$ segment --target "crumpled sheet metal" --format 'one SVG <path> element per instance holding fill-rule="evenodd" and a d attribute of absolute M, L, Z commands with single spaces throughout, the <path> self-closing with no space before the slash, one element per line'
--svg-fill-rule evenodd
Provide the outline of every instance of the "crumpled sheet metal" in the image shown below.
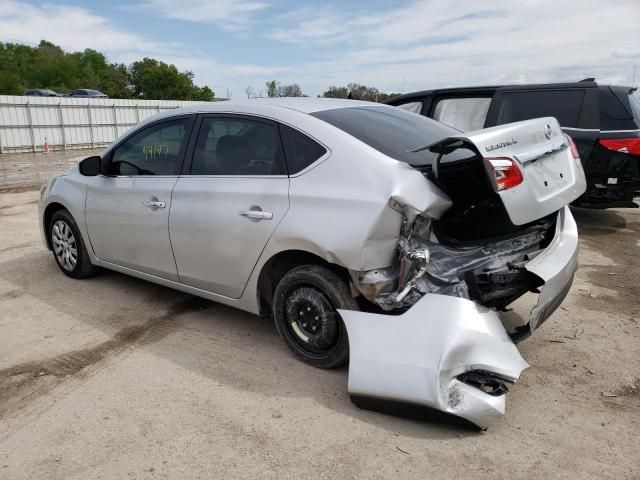
<path fill-rule="evenodd" d="M 474 387 L 457 380 L 457 376 L 470 370 L 485 370 L 514 382 L 518 379 L 522 370 L 528 366 L 507 334 L 496 312 L 465 299 L 445 295 L 427 294 L 404 314 L 395 316 L 354 311 L 339 310 L 348 332 L 350 348 L 350 358 L 348 388 L 350 395 L 401 402 L 433 408 L 463 418 L 484 429 L 505 413 L 505 396 L 492 396 Z"/>
<path fill-rule="evenodd" d="M 550 316 L 563 298 L 567 294 L 573 280 L 573 276 L 578 267 L 579 243 L 577 225 L 567 205 L 558 214 L 555 234 L 552 241 L 543 252 L 527 264 L 526 269 L 542 278 L 545 283 L 541 288 L 537 303 L 532 310 L 529 323 L 531 331 L 535 330 L 541 322 Z"/>

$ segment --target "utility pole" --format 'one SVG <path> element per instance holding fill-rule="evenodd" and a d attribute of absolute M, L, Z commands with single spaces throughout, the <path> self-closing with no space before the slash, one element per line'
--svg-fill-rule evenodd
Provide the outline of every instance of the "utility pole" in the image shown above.
<path fill-rule="evenodd" d="M 402 79 L 402 94 L 406 93 L 405 92 L 405 76 L 403 76 Z"/>
<path fill-rule="evenodd" d="M 636 74 L 637 64 L 635 64 L 633 70 L 633 75 L 631 85 L 632 88 L 635 84 L 635 78 Z"/>

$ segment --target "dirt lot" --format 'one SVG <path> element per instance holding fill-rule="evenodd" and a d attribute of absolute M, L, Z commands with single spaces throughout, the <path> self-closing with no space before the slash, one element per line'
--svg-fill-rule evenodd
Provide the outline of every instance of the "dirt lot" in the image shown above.
<path fill-rule="evenodd" d="M 347 370 L 323 371 L 304 366 L 289 354 L 270 321 L 109 271 L 88 280 L 74 281 L 58 272 L 51 254 L 41 246 L 37 225 L 37 190 L 0 193 L 0 472 L 1 479 L 174 478 L 546 478 L 640 478 L 640 288 L 640 211 L 574 211 L 582 233 L 581 265 L 573 289 L 564 304 L 534 336 L 519 346 L 530 366 L 508 396 L 507 415 L 484 433 L 459 427 L 406 420 L 359 410 L 350 403 L 346 390 Z"/>
<path fill-rule="evenodd" d="M 46 154 L 42 153 L 24 154 L 1 154 L 0 159 L 0 192 L 19 189 L 39 187 L 55 174 L 65 170 L 70 166 L 80 160 L 89 156 L 99 154 L 102 149 L 82 149 L 80 150 L 56 151 Z"/>

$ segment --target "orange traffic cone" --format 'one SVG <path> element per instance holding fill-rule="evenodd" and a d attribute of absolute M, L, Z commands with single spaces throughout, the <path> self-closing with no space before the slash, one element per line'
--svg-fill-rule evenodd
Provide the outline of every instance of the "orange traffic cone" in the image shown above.
<path fill-rule="evenodd" d="M 44 153 L 49 153 L 49 146 L 47 141 L 47 137 L 45 137 L 44 142 Z"/>

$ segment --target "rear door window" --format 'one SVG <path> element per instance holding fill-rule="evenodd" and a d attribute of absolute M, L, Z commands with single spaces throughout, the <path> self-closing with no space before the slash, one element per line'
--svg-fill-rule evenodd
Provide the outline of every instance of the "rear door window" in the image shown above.
<path fill-rule="evenodd" d="M 444 98 L 437 101 L 433 116 L 435 120 L 465 132 L 477 130 L 484 128 L 487 115 L 491 101 L 491 97 L 460 97 L 458 98 Z"/>
<path fill-rule="evenodd" d="M 208 116 L 203 118 L 196 142 L 191 169 L 191 175 L 246 175 L 250 176 L 277 175 L 286 174 L 283 160 L 281 143 L 277 125 L 273 122 L 238 116 Z"/>
<path fill-rule="evenodd" d="M 496 124 L 499 125 L 524 120 L 549 116 L 555 117 L 562 127 L 577 127 L 584 97 L 584 89 L 559 90 L 508 92 L 503 93 L 498 111 Z"/>

